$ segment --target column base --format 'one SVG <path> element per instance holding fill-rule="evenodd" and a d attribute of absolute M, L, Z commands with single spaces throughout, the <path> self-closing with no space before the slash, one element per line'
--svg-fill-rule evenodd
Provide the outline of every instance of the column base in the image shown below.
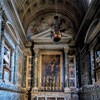
<path fill-rule="evenodd" d="M 70 94 L 71 91 L 69 87 L 65 87 L 64 90 L 64 92 L 69 92 Z"/>

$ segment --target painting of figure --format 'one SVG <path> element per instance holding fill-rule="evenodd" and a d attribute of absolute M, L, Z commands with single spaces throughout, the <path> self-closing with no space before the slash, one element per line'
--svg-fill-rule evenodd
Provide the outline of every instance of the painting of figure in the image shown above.
<path fill-rule="evenodd" d="M 43 55 L 42 58 L 42 83 L 54 83 L 57 82 L 55 83 L 60 83 L 60 55 Z M 47 84 L 49 85 L 51 84 Z"/>

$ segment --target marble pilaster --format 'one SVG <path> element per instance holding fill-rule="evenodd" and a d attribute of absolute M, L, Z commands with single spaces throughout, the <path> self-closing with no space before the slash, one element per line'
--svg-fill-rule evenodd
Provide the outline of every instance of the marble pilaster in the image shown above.
<path fill-rule="evenodd" d="M 68 89 L 69 85 L 69 74 L 68 61 L 68 47 L 65 47 L 64 49 L 65 61 L 65 90 L 64 88 L 65 92 L 70 90 L 69 89 L 69 87 Z"/>
<path fill-rule="evenodd" d="M 0 78 L 2 81 L 3 71 L 3 64 L 4 52 L 4 48 L 5 38 L 6 37 L 2 36 L 0 44 L 1 44 L 0 47 Z"/>
<path fill-rule="evenodd" d="M 17 77 L 17 73 L 18 61 L 18 43 L 15 48 L 15 55 L 14 59 L 15 57 L 14 62 L 15 62 L 14 69 L 14 84 L 16 84 Z"/>
<path fill-rule="evenodd" d="M 11 55 L 11 70 L 12 68 L 11 73 L 11 83 L 13 83 L 14 79 L 14 52 L 12 52 Z"/>

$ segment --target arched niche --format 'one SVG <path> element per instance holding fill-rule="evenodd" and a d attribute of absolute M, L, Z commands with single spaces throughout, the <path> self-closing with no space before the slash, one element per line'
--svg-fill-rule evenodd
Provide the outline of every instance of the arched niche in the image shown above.
<path fill-rule="evenodd" d="M 6 26 L 10 32 L 11 37 L 16 41 L 18 42 L 19 40 L 17 33 L 17 32 L 14 27 L 9 21 L 8 23 L 7 21 Z"/>

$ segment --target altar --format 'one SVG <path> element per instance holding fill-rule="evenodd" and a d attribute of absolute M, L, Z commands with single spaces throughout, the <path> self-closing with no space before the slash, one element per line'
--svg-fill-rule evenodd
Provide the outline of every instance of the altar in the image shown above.
<path fill-rule="evenodd" d="M 56 93 L 58 92 L 38 92 L 37 94 L 36 92 L 34 96 L 33 94 L 33 99 L 31 100 L 70 100 L 71 96 L 71 94 L 69 93 L 65 94 L 67 93 L 61 92 Z M 76 100 L 77 100 L 77 99 L 76 98 Z"/>
<path fill-rule="evenodd" d="M 32 83 L 32 89 L 31 94 L 32 100 L 78 100 L 78 93 L 76 83 L 76 69 L 75 56 L 73 55 L 68 55 L 66 51 L 67 51 L 65 47 L 64 52 L 64 53 L 61 51 L 54 51 L 42 50 L 36 49 L 35 51 L 34 64 L 34 68 L 33 73 L 34 79 Z M 26 89 L 29 89 L 30 81 L 31 78 L 29 77 L 27 81 L 28 88 Z M 31 60 L 29 58 L 28 60 L 28 67 L 29 69 L 29 64 Z M 30 76 L 30 73 L 29 75 L 26 76 Z"/>

